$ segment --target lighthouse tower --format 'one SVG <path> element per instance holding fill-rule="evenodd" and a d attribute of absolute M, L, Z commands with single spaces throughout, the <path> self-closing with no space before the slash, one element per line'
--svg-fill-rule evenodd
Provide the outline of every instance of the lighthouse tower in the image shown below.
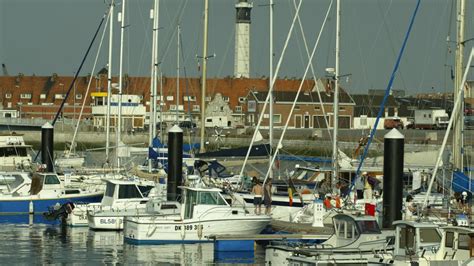
<path fill-rule="evenodd" d="M 253 4 L 248 2 L 248 0 L 238 0 L 238 3 L 235 5 L 236 9 L 236 19 L 235 42 L 234 71 L 234 77 L 239 78 L 243 77 L 248 79 L 250 75 L 250 31 L 251 15 L 251 11 Z"/>

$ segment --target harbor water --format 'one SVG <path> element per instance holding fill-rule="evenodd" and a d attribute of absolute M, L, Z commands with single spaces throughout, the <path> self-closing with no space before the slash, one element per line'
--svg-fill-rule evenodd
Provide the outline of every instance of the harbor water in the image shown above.
<path fill-rule="evenodd" d="M 264 249 L 257 244 L 254 254 L 241 256 L 237 254 L 226 254 L 222 255 L 214 254 L 214 248 L 212 243 L 178 245 L 133 245 L 124 243 L 122 232 L 111 231 L 93 231 L 86 227 L 72 227 L 62 226 L 56 222 L 51 224 L 40 215 L 1 215 L 0 220 L 0 251 L 1 265 L 36 264 L 46 265 L 53 264 L 93 265 L 104 264 L 111 265 L 160 264 L 205 265 L 224 263 L 264 264 Z"/>

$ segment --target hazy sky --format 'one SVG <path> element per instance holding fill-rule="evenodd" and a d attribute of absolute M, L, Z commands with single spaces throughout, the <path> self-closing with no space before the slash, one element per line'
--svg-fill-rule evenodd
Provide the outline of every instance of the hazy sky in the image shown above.
<path fill-rule="evenodd" d="M 55 72 L 61 75 L 72 75 L 77 69 L 96 28 L 108 5 L 104 0 L 0 0 L 0 62 L 6 64 L 10 75 L 23 74 L 50 75 Z M 382 89 L 386 87 L 411 16 L 416 4 L 416 0 L 342 0 L 341 74 L 352 74 L 342 82 L 352 93 L 365 92 L 371 88 Z M 451 91 L 450 66 L 454 61 L 454 44 L 446 42 L 448 34 L 455 40 L 454 0 L 423 0 L 401 64 L 399 74 L 394 84 L 394 89 L 406 89 L 408 93 L 432 91 Z M 176 36 L 171 34 L 176 31 L 176 23 L 179 11 L 184 6 L 183 13 L 179 20 L 182 30 L 184 65 L 188 76 L 199 77 L 197 56 L 202 54 L 203 0 L 161 0 L 160 17 L 159 46 L 163 75 L 176 77 Z M 208 77 L 223 77 L 233 74 L 235 22 L 235 0 L 210 0 L 209 31 L 209 54 L 217 54 L 209 61 Z M 153 0 L 128 0 L 127 5 L 125 47 L 125 72 L 132 76 L 149 76 L 151 60 L 151 22 L 149 15 Z M 268 76 L 269 40 L 268 0 L 254 0 L 251 29 L 251 77 Z M 306 38 L 311 50 L 323 22 L 330 0 L 304 0 L 300 13 Z M 279 74 L 282 78 L 302 77 L 307 61 L 300 29 L 296 27 L 293 34 Z M 334 67 L 335 21 L 335 1 L 314 60 L 317 76 L 325 76 L 324 68 Z M 275 0 L 274 28 L 275 66 L 278 61 L 294 14 L 293 0 Z M 115 21 L 114 55 L 113 72 L 118 73 L 119 22 Z M 467 3 L 466 38 L 473 38 L 472 0 Z M 100 40 L 101 32 L 81 74 L 90 73 Z M 108 36 L 107 32 L 100 54 L 98 68 L 105 66 L 107 62 Z M 468 42 L 467 51 L 474 42 Z M 452 53 L 448 53 L 448 46 L 452 47 Z M 115 10 L 122 8 L 120 3 Z"/>

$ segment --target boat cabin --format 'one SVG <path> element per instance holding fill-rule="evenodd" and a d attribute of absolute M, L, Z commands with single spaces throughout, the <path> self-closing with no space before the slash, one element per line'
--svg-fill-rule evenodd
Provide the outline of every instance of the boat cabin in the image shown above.
<path fill-rule="evenodd" d="M 30 155 L 28 153 L 28 149 L 31 149 L 31 145 L 26 145 L 22 136 L 23 135 L 9 134 L 0 134 L 0 168 L 4 170 L 11 170 L 19 168 L 26 167 L 30 165 L 32 160 Z"/>
<path fill-rule="evenodd" d="M 112 206 L 118 203 L 122 202 L 141 201 L 148 201 L 148 197 L 150 193 L 154 186 L 146 185 L 141 185 L 135 181 L 117 180 L 106 180 L 106 188 L 102 202 L 101 201 L 102 206 Z"/>
<path fill-rule="evenodd" d="M 395 232 L 395 237 L 394 260 L 405 260 L 405 258 L 415 259 L 425 257 L 434 257 L 435 254 L 440 244 L 441 238 L 441 233 L 438 225 L 431 222 L 424 222 L 399 220 L 392 223 L 396 227 Z"/>
<path fill-rule="evenodd" d="M 30 195 L 51 196 L 56 196 L 64 192 L 64 187 L 56 173 L 35 173 L 32 175 L 31 182 Z"/>
<path fill-rule="evenodd" d="M 31 181 L 30 174 L 26 172 L 2 172 L 0 175 L 0 192 L 3 194 L 26 195 L 29 195 Z"/>
<path fill-rule="evenodd" d="M 456 226 L 449 226 L 441 228 L 442 236 L 440 246 L 436 254 L 436 260 L 450 260 L 463 261 L 474 258 L 474 229 L 464 227 Z"/>
<path fill-rule="evenodd" d="M 354 242 L 359 239 L 361 235 L 379 235 L 382 233 L 375 217 L 363 215 L 359 216 L 344 214 L 338 214 L 333 217 L 334 234 L 328 241 L 332 242 L 331 245 L 340 247 L 348 245 Z"/>
<path fill-rule="evenodd" d="M 191 219 L 194 217 L 198 217 L 209 210 L 218 207 L 230 207 L 226 201 L 223 197 L 220 189 L 214 188 L 202 188 L 180 187 L 183 191 L 183 198 L 182 217 L 185 219 Z"/>

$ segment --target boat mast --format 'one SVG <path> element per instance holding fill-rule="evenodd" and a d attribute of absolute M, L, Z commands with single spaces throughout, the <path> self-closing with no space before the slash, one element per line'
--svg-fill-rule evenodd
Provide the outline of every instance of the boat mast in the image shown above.
<path fill-rule="evenodd" d="M 119 16 L 119 20 L 121 23 L 121 34 L 120 41 L 119 74 L 119 88 L 118 111 L 118 119 L 116 128 L 117 132 L 116 136 L 117 136 L 116 148 L 117 154 L 117 169 L 120 169 L 120 158 L 118 153 L 120 144 L 121 137 L 122 123 L 122 104 L 123 82 L 123 50 L 125 23 L 125 12 L 126 0 L 122 0 L 122 10 Z"/>
<path fill-rule="evenodd" d="M 208 0 L 204 0 L 204 16 L 203 49 L 203 53 L 202 58 L 203 62 L 202 69 L 201 92 L 201 125 L 200 152 L 203 153 L 205 152 L 204 142 L 205 132 L 205 104 L 206 96 L 207 64 L 207 53 L 208 31 Z"/>
<path fill-rule="evenodd" d="M 176 125 L 179 125 L 179 94 L 179 87 L 180 81 L 179 83 L 180 73 L 180 66 L 179 62 L 180 58 L 180 35 L 181 33 L 180 26 L 178 23 L 177 30 L 177 70 L 176 68 L 177 73 L 176 84 Z"/>
<path fill-rule="evenodd" d="M 157 41 L 158 31 L 158 24 L 159 0 L 155 0 L 153 8 L 150 15 L 153 20 L 152 37 L 152 58 L 151 79 L 150 90 L 149 121 L 149 147 L 153 149 L 153 140 L 156 135 L 156 99 L 157 85 L 156 87 L 157 79 L 157 63 L 158 45 Z M 152 170 L 152 159 L 148 157 L 148 171 L 151 172 Z"/>
<path fill-rule="evenodd" d="M 455 70 L 454 93 L 454 102 L 456 102 L 458 97 L 464 97 L 464 95 L 459 93 L 459 90 L 465 89 L 461 85 L 462 80 L 463 64 L 464 42 L 465 22 L 464 24 L 465 12 L 465 0 L 457 0 L 457 34 L 455 58 Z M 461 109 L 455 119 L 454 125 L 453 148 L 453 164 L 455 170 L 462 171 L 463 167 L 462 140 L 463 116 L 462 109 Z M 463 105 L 460 105 L 459 108 L 462 108 Z"/>
<path fill-rule="evenodd" d="M 113 46 L 113 35 L 114 13 L 114 0 L 112 0 L 110 4 L 110 9 L 109 40 L 108 63 L 108 69 L 107 94 L 107 98 L 106 121 L 106 162 L 109 167 L 110 160 L 110 120 L 111 105 L 112 83 L 112 60 L 113 54 L 112 56 Z"/>
<path fill-rule="evenodd" d="M 274 123 L 273 116 L 274 111 L 273 108 L 273 88 L 272 84 L 273 78 L 273 4 L 273 0 L 269 0 L 269 15 L 270 19 L 269 24 L 269 77 L 269 92 L 270 96 L 269 101 L 269 168 L 270 166 L 269 178 L 273 178 L 273 167 L 272 163 L 273 151 L 273 147 L 272 147 L 274 135 L 273 128 L 273 121 Z"/>
<path fill-rule="evenodd" d="M 339 68 L 340 44 L 340 16 L 341 12 L 340 7 L 340 0 L 336 0 L 336 49 L 335 62 L 334 85 L 334 91 L 333 114 L 333 150 L 332 159 L 333 163 L 332 168 L 333 168 L 332 179 L 332 185 L 335 185 L 336 178 L 338 178 L 339 171 L 338 158 L 338 126 L 339 104 L 339 87 L 338 82 L 340 69 Z"/>

